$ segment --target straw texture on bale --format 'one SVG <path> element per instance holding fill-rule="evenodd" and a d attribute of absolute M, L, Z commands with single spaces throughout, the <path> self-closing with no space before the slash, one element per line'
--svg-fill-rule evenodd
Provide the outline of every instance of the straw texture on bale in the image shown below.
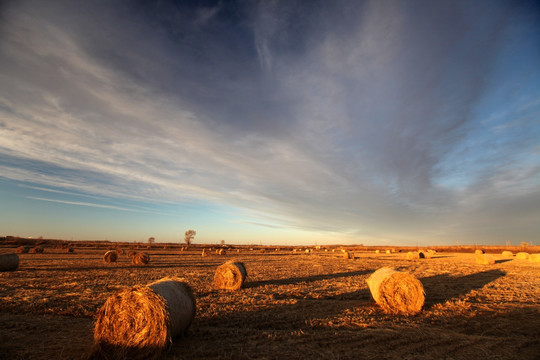
<path fill-rule="evenodd" d="M 416 252 L 408 252 L 407 255 L 407 259 L 411 260 L 414 259 L 420 259 L 420 253 Z"/>
<path fill-rule="evenodd" d="M 32 253 L 42 253 L 44 252 L 44 248 L 40 246 L 36 246 L 36 247 L 30 249 L 29 252 Z"/>
<path fill-rule="evenodd" d="M 510 251 L 503 251 L 502 253 L 503 257 L 507 258 L 511 258 L 513 257 L 513 253 Z"/>
<path fill-rule="evenodd" d="M 486 265 L 495 264 L 495 260 L 491 255 L 485 254 L 476 254 L 475 259 L 476 263 L 479 264 Z"/>
<path fill-rule="evenodd" d="M 533 262 L 538 262 L 536 263 L 540 262 L 540 254 L 531 254 L 529 258 L 530 261 Z"/>
<path fill-rule="evenodd" d="M 103 257 L 104 262 L 110 263 L 112 262 L 116 262 L 117 259 L 117 255 L 115 251 L 111 251 L 111 250 L 105 253 Z"/>
<path fill-rule="evenodd" d="M 399 272 L 387 267 L 384 267 L 374 272 L 367 280 L 370 291 L 375 301 L 385 312 L 395 314 L 414 315 L 421 311 L 425 300 L 425 295 L 422 283 L 411 274 L 403 272 Z"/>
<path fill-rule="evenodd" d="M 529 254 L 525 252 L 518 252 L 516 255 L 516 259 L 525 260 L 527 260 L 529 258 Z"/>
<path fill-rule="evenodd" d="M 185 333 L 193 321 L 196 310 L 196 304 L 191 288 L 179 278 L 165 278 L 146 286 L 139 285 L 119 291 L 108 298 L 104 305 L 97 311 L 94 329 L 94 338 L 96 346 L 95 354 L 102 354 L 93 358 L 114 359 L 157 359 L 166 347 L 172 343 L 172 339 Z"/>
<path fill-rule="evenodd" d="M 226 290 L 230 290 L 232 291 L 240 289 L 243 285 L 245 281 L 247 276 L 247 272 L 245 266 L 242 262 L 233 261 L 229 261 L 222 265 L 217 268 L 214 278 L 214 284 L 216 288 Z"/>
<path fill-rule="evenodd" d="M 132 259 L 132 263 L 136 265 L 145 265 L 149 263 L 150 262 L 150 258 L 148 254 L 144 252 L 139 252 L 134 255 Z"/>
<path fill-rule="evenodd" d="M 12 271 L 17 269 L 19 264 L 19 258 L 17 254 L 15 253 L 10 253 L 8 254 L 0 254 L 0 271 Z"/>
<path fill-rule="evenodd" d="M 28 253 L 30 249 L 29 247 L 21 246 L 16 248 L 15 252 L 20 254 L 27 253 Z"/>

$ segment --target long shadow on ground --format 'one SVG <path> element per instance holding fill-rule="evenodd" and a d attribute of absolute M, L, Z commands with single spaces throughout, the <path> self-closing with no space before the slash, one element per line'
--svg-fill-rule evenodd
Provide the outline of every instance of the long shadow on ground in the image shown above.
<path fill-rule="evenodd" d="M 485 271 L 464 276 L 459 276 L 455 277 L 448 274 L 443 274 L 430 277 L 422 278 L 420 280 L 423 284 L 426 295 L 425 307 L 428 308 L 438 303 L 443 303 L 449 300 L 466 294 L 473 290 L 479 289 L 483 287 L 487 284 L 507 274 L 503 271 L 495 269 L 493 270 Z"/>
<path fill-rule="evenodd" d="M 288 278 L 284 279 L 274 279 L 252 282 L 246 284 L 245 287 L 248 288 L 258 287 L 268 285 L 292 285 L 305 282 L 313 282 L 322 280 L 326 280 L 340 278 L 365 275 L 373 272 L 373 270 L 364 270 L 360 271 L 343 272 L 330 274 L 325 274 L 309 276 Z"/>

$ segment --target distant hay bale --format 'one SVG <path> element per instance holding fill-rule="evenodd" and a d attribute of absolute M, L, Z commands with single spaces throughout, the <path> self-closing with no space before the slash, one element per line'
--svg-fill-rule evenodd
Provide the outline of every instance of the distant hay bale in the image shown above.
<path fill-rule="evenodd" d="M 503 257 L 507 258 L 511 258 L 513 257 L 513 253 L 510 251 L 503 251 L 502 253 Z"/>
<path fill-rule="evenodd" d="M 407 255 L 406 254 L 408 260 L 419 259 L 420 259 L 420 253 L 416 252 L 408 252 Z"/>
<path fill-rule="evenodd" d="M 179 278 L 165 278 L 146 286 L 138 285 L 120 291 L 110 296 L 96 314 L 94 330 L 95 350 L 94 358 L 111 359 L 158 359 L 165 348 L 172 343 L 172 339 L 186 333 L 194 318 L 196 310 L 196 302 L 190 287 Z"/>
<path fill-rule="evenodd" d="M 370 291 L 375 301 L 385 312 L 395 314 L 413 315 L 421 311 L 425 300 L 425 295 L 422 283 L 411 274 L 404 272 L 399 272 L 387 267 L 384 267 L 374 272 L 367 280 Z"/>
<path fill-rule="evenodd" d="M 104 262 L 109 263 L 116 262 L 117 258 L 117 255 L 115 251 L 110 250 L 106 252 L 103 257 Z"/>
<path fill-rule="evenodd" d="M 523 260 L 527 260 L 529 258 L 529 254 L 526 252 L 518 252 L 516 255 L 516 259 Z"/>
<path fill-rule="evenodd" d="M 72 253 L 74 252 L 74 248 L 71 246 L 68 247 L 63 250 L 67 253 Z"/>
<path fill-rule="evenodd" d="M 222 265 L 217 268 L 214 278 L 214 284 L 216 288 L 221 289 L 227 290 L 231 290 L 231 291 L 240 289 L 243 285 L 247 276 L 247 272 L 245 266 L 242 262 L 233 261 L 229 261 Z"/>
<path fill-rule="evenodd" d="M 347 251 L 343 253 L 342 256 L 344 259 L 348 259 L 353 260 L 355 259 L 355 254 L 351 251 Z"/>
<path fill-rule="evenodd" d="M 478 249 L 476 249 L 475 252 L 475 254 L 484 254 L 485 253 L 484 250 Z"/>
<path fill-rule="evenodd" d="M 33 253 L 37 254 L 40 253 L 44 253 L 44 248 L 40 246 L 38 246 L 31 248 L 29 251 L 29 253 Z"/>
<path fill-rule="evenodd" d="M 391 254 L 391 250 L 386 250 L 386 254 Z"/>
<path fill-rule="evenodd" d="M 115 251 L 117 255 L 122 255 L 124 254 L 124 250 L 120 248 L 116 248 Z"/>
<path fill-rule="evenodd" d="M 375 253 L 378 254 L 380 253 L 380 250 L 375 250 Z"/>
<path fill-rule="evenodd" d="M 30 249 L 29 247 L 21 246 L 19 248 L 18 246 L 15 250 L 16 253 L 21 254 L 28 253 Z"/>
<path fill-rule="evenodd" d="M 149 263 L 150 259 L 149 255 L 147 253 L 143 252 L 139 252 L 135 254 L 132 259 L 132 263 L 135 265 L 146 265 Z"/>
<path fill-rule="evenodd" d="M 430 249 L 428 249 L 427 252 L 430 256 L 431 257 L 435 255 L 436 254 L 436 250 Z"/>
<path fill-rule="evenodd" d="M 222 255 L 226 255 L 226 250 L 224 249 L 219 249 L 218 254 L 219 255 L 224 256 Z"/>
<path fill-rule="evenodd" d="M 206 257 L 210 255 L 204 250 L 206 249 L 203 249 L 201 255 L 202 257 Z"/>
<path fill-rule="evenodd" d="M 417 252 L 419 253 L 418 254 L 419 258 L 424 258 L 428 259 L 432 257 L 432 254 L 427 251 L 421 250 Z"/>
<path fill-rule="evenodd" d="M 13 271 L 17 269 L 19 264 L 19 258 L 17 254 L 15 253 L 9 253 L 7 254 L 0 254 L 0 271 Z"/>
<path fill-rule="evenodd" d="M 494 260 L 493 256 L 486 254 L 476 254 L 475 256 L 475 260 L 477 264 L 488 265 L 495 264 L 495 260 Z"/>
<path fill-rule="evenodd" d="M 529 258 L 530 261 L 533 262 L 540 262 L 540 254 L 531 254 Z"/>

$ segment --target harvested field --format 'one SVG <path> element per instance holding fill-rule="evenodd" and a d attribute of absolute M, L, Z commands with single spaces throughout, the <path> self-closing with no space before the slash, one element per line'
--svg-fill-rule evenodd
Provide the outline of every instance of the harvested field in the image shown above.
<path fill-rule="evenodd" d="M 340 254 L 315 250 L 310 253 L 286 251 L 263 252 L 242 250 L 233 255 L 201 257 L 201 249 L 149 249 L 151 262 L 144 267 L 132 265 L 130 257 L 119 257 L 115 263 L 103 263 L 103 250 L 76 247 L 74 254 L 47 248 L 43 254 L 21 254 L 18 270 L 0 273 L 0 353 L 7 359 L 83 359 L 91 353 L 93 342 L 93 317 L 110 295 L 125 287 L 147 284 L 167 276 L 181 277 L 192 287 L 197 301 L 197 314 L 186 337 L 175 339 L 164 359 L 394 359 L 421 358 L 476 359 L 480 354 L 491 359 L 537 359 L 540 346 L 540 263 L 504 258 L 502 254 L 493 254 L 496 264 L 486 265 L 475 264 L 475 253 L 436 253 L 429 259 L 407 260 L 406 252 L 387 254 L 355 251 L 355 260 L 345 259 Z M 426 292 L 424 309 L 416 316 L 385 314 L 371 296 L 365 280 L 376 270 L 385 266 L 410 273 L 420 280 Z M 228 258 L 244 263 L 250 274 L 243 288 L 234 292 L 215 289 L 213 282 L 215 271 Z M 14 252 L 14 248 L 0 248 L 1 253 Z"/>

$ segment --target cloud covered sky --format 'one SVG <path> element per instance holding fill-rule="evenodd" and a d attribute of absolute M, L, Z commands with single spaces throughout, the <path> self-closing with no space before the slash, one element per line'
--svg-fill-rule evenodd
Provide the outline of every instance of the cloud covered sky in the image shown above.
<path fill-rule="evenodd" d="M 0 6 L 0 197 L 1 232 L 13 235 L 87 239 L 142 240 L 154 235 L 158 241 L 179 241 L 185 229 L 196 228 L 200 242 L 273 243 L 453 244 L 458 243 L 498 244 L 540 241 L 540 8 L 532 1 L 410 1 L 254 1 L 224 2 L 54 1 L 7 1 Z"/>

